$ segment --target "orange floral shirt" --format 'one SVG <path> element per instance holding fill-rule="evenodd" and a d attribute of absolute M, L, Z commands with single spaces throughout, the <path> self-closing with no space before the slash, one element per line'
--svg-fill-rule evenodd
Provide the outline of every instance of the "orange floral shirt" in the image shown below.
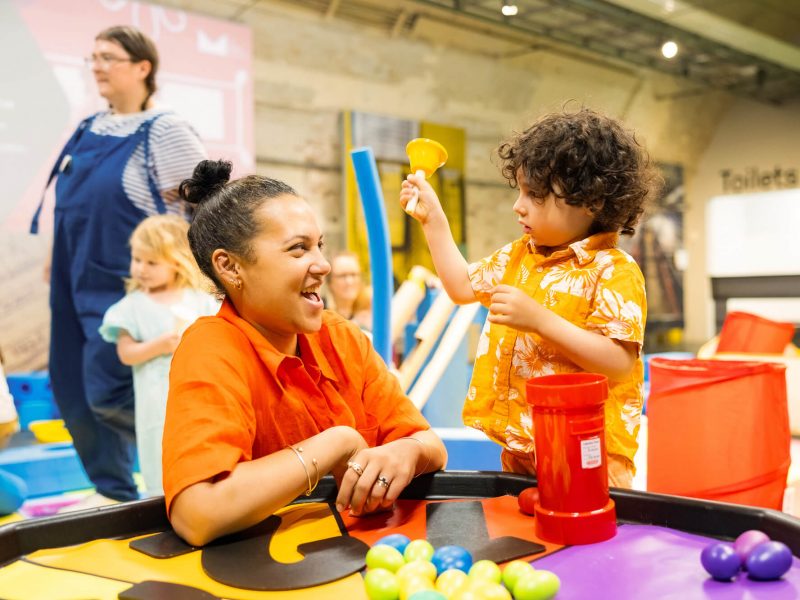
<path fill-rule="evenodd" d="M 605 405 L 606 447 L 608 454 L 622 455 L 632 461 L 638 447 L 637 438 L 643 401 L 643 366 L 641 355 L 646 314 L 644 277 L 632 257 L 617 247 L 618 233 L 599 233 L 555 251 L 546 256 L 538 252 L 527 235 L 503 247 L 490 256 L 469 266 L 469 275 L 477 300 L 488 307 L 490 300 L 489 289 L 502 283 L 520 288 L 543 305 L 579 327 L 616 339 L 638 344 L 639 357 L 630 376 L 626 380 L 609 381 L 609 397 Z M 463 411 L 464 424 L 482 431 L 489 437 L 515 453 L 533 453 L 533 424 L 525 396 L 525 382 L 532 376 L 583 371 L 542 337 L 486 321 L 480 337 L 472 377 Z"/>

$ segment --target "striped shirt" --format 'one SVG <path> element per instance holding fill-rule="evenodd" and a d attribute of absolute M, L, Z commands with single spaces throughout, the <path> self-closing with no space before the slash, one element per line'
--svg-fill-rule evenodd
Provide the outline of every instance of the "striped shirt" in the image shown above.
<path fill-rule="evenodd" d="M 133 114 L 113 114 L 109 112 L 100 113 L 92 123 L 91 132 L 98 135 L 125 137 L 133 134 L 142 123 L 158 115 L 162 115 L 152 124 L 149 134 L 150 163 L 157 188 L 163 193 L 177 188 L 184 179 L 190 177 L 197 163 L 208 156 L 197 134 L 187 122 L 172 112 L 156 108 Z M 123 189 L 133 204 L 147 215 L 153 215 L 159 213 L 149 188 L 144 151 L 144 141 L 135 150 L 129 159 L 123 174 Z M 187 217 L 187 213 L 184 202 L 165 202 L 167 212 Z"/>

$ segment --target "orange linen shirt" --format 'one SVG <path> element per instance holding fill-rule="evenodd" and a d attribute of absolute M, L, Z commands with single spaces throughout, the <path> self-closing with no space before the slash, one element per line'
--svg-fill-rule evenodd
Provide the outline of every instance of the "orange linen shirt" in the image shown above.
<path fill-rule="evenodd" d="M 240 463 L 265 456 L 338 425 L 350 426 L 358 430 L 371 447 L 429 428 L 427 421 L 403 393 L 395 376 L 391 374 L 364 334 L 353 324 L 328 310 L 323 313 L 323 324 L 320 332 L 298 335 L 300 357 L 281 354 L 252 326 L 238 315 L 233 305 L 226 299 L 216 316 L 200 318 L 185 333 L 172 361 L 163 446 L 164 489 L 168 512 L 176 495 L 195 483 L 226 476 Z"/>
<path fill-rule="evenodd" d="M 490 300 L 489 290 L 500 283 L 520 288 L 541 304 L 579 327 L 616 339 L 638 344 L 640 355 L 631 374 L 624 380 L 609 380 L 609 397 L 605 405 L 606 448 L 608 454 L 622 455 L 632 461 L 638 447 L 637 438 L 643 401 L 643 364 L 641 358 L 646 310 L 644 279 L 639 267 L 629 255 L 616 247 L 618 233 L 599 233 L 546 255 L 538 252 L 527 235 L 507 245 L 485 259 L 469 265 L 469 275 L 477 300 L 488 307 Z M 526 398 L 525 382 L 532 377 L 556 373 L 578 372 L 583 370 L 538 335 L 487 322 L 480 336 L 472 378 L 463 411 L 464 423 L 481 431 L 513 452 L 528 454 L 534 451 L 532 420 Z"/>

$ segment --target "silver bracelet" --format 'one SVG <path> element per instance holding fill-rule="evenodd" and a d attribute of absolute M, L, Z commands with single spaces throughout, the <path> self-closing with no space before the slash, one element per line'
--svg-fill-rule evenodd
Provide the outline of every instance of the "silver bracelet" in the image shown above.
<path fill-rule="evenodd" d="M 310 474 L 305 460 L 302 455 L 304 450 L 300 445 L 296 448 L 290 445 L 287 447 L 292 450 L 299 460 L 303 467 L 307 478 L 307 489 L 304 493 L 305 496 L 310 496 L 319 483 L 319 472 L 318 463 L 316 459 L 312 457 L 311 462 L 315 466 L 316 478 L 315 482 L 312 487 Z"/>
<path fill-rule="evenodd" d="M 419 474 L 425 473 L 430 463 L 431 458 L 427 450 L 428 446 L 421 440 L 417 438 L 410 436 L 404 436 L 397 439 L 400 440 L 405 439 L 412 440 L 422 445 L 423 449 L 423 454 L 426 458 L 425 466 L 421 470 Z M 415 477 L 417 476 L 415 473 Z"/>

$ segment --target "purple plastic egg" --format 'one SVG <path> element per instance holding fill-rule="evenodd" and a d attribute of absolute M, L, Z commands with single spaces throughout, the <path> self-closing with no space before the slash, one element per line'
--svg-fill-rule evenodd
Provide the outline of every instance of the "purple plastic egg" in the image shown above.
<path fill-rule="evenodd" d="M 745 565 L 752 579 L 767 581 L 779 579 L 788 571 L 792 564 L 792 554 L 789 548 L 785 544 L 775 541 L 768 541 L 760 544 L 751 550 Z"/>
<path fill-rule="evenodd" d="M 714 542 L 705 547 L 701 554 L 701 563 L 705 570 L 716 580 L 725 581 L 732 579 L 740 570 L 742 565 L 742 561 L 730 543 L 720 542 Z"/>
<path fill-rule="evenodd" d="M 746 565 L 747 558 L 753 549 L 760 544 L 764 542 L 769 541 L 769 537 L 761 531 L 757 530 L 747 530 L 737 537 L 734 543 L 734 548 L 744 565 Z"/>

